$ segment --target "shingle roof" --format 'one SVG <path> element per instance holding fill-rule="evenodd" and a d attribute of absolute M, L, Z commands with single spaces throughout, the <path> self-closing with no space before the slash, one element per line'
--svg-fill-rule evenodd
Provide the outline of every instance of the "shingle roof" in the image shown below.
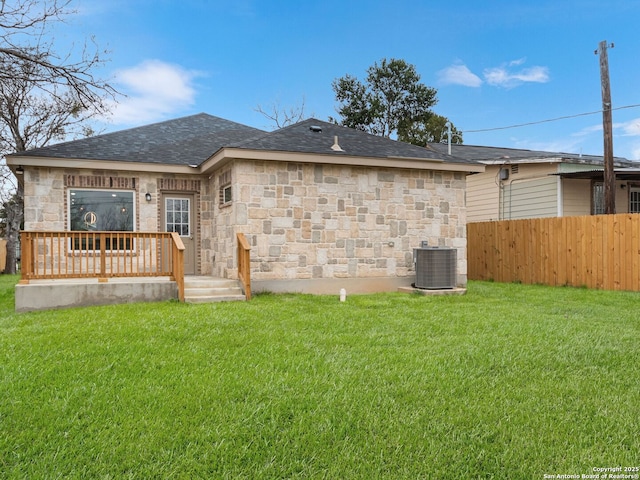
<path fill-rule="evenodd" d="M 444 161 L 448 163 L 458 163 L 477 164 L 473 159 L 457 158 L 449 156 L 444 152 L 440 152 L 409 144 L 369 134 L 365 132 L 311 118 L 270 133 L 233 145 L 238 148 L 272 151 L 281 151 L 305 153 L 341 155 L 381 158 L 395 158 L 393 157 L 427 159 Z M 344 151 L 334 151 L 332 147 L 337 135 L 340 148 Z"/>
<path fill-rule="evenodd" d="M 196 115 L 50 146 L 16 154 L 28 156 L 113 161 L 153 163 L 171 165 L 199 165 L 223 147 L 256 150 L 387 158 L 392 157 L 428 159 L 452 163 L 477 164 L 474 160 L 450 157 L 444 153 L 376 136 L 357 130 L 314 119 L 308 119 L 296 124 L 271 132 L 267 132 L 210 115 L 202 113 Z M 336 135 L 342 151 L 331 150 Z"/>
<path fill-rule="evenodd" d="M 444 161 L 448 163 L 476 164 L 480 162 L 510 162 L 529 159 L 562 158 L 565 162 L 597 165 L 603 163 L 603 157 L 531 150 L 467 145 L 452 145 L 452 156 L 447 155 L 448 146 L 444 144 L 430 144 L 425 148 L 376 136 L 357 130 L 314 119 L 309 119 L 272 132 L 268 132 L 200 112 L 195 115 L 50 146 L 19 153 L 15 155 L 79 159 L 152 163 L 170 165 L 200 165 L 220 149 L 226 147 L 257 150 L 355 156 L 360 157 L 387 158 L 394 157 Z M 616 156 L 615 161 L 617 166 L 632 166 L 638 164 Z M 341 151 L 336 151 L 331 148 L 337 135 Z"/>
<path fill-rule="evenodd" d="M 463 144 L 460 145 L 454 144 L 451 150 L 453 156 L 469 160 L 474 160 L 480 162 L 498 162 L 502 161 L 505 163 L 522 160 L 553 158 L 559 158 L 568 163 L 576 163 L 594 165 L 603 165 L 603 156 L 575 154 L 559 152 L 537 151 L 524 149 L 520 149 L 496 147 L 478 146 Z M 448 153 L 448 144 L 431 143 L 426 147 L 435 152 L 444 153 Z M 619 166 L 631 166 L 638 164 L 621 157 L 615 157 L 614 162 Z"/>
<path fill-rule="evenodd" d="M 604 172 L 601 168 L 596 170 L 592 170 L 573 172 L 566 172 L 556 173 L 556 175 L 566 178 L 582 179 L 603 180 Z M 640 179 L 640 168 L 616 168 L 614 171 L 616 180 L 629 180 L 636 181 Z"/>
<path fill-rule="evenodd" d="M 217 117 L 202 113 L 195 115 L 69 142 L 62 143 L 28 151 L 17 155 L 131 162 L 139 162 L 178 165 L 200 164 L 223 147 L 267 132 Z"/>

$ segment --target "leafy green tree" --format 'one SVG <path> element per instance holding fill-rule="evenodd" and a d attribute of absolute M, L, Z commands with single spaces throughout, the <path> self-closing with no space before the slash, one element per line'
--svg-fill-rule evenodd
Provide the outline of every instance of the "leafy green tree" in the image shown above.
<path fill-rule="evenodd" d="M 397 134 L 399 140 L 420 144 L 436 139 L 442 139 L 441 121 L 448 122 L 446 118 L 435 114 L 431 109 L 437 102 L 437 90 L 420 83 L 420 77 L 414 66 L 401 59 L 383 59 L 367 69 L 367 79 L 363 82 L 350 75 L 333 80 L 332 87 L 339 105 L 337 112 L 341 115 L 339 119 L 329 118 L 334 122 L 373 134 L 389 138 Z M 462 139 L 459 131 L 453 127 L 458 134 L 460 144 Z"/>
<path fill-rule="evenodd" d="M 416 122 L 407 129 L 403 130 L 398 133 L 398 140 L 420 146 L 425 146 L 429 143 L 447 143 L 448 139 L 449 123 L 451 130 L 451 143 L 456 144 L 463 144 L 463 139 L 462 132 L 457 129 L 454 125 L 450 123 L 447 118 L 436 114 L 433 114 L 426 123 Z"/>

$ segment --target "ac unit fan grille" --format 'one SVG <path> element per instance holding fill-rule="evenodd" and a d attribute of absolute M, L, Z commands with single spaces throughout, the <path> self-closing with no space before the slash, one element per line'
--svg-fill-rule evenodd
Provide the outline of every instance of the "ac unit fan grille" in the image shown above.
<path fill-rule="evenodd" d="M 456 284 L 456 263 L 457 253 L 456 249 L 446 248 L 421 248 L 415 250 L 416 266 L 416 288 L 429 289 L 446 289 L 455 288 Z"/>

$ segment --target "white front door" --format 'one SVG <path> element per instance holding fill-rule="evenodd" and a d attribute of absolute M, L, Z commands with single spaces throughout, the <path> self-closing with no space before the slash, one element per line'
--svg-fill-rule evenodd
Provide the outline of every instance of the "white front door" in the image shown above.
<path fill-rule="evenodd" d="M 164 229 L 168 232 L 175 232 L 179 234 L 185 246 L 184 257 L 184 274 L 193 276 L 196 272 L 195 249 L 195 237 L 193 217 L 193 195 L 167 194 L 164 197 L 163 207 Z"/>

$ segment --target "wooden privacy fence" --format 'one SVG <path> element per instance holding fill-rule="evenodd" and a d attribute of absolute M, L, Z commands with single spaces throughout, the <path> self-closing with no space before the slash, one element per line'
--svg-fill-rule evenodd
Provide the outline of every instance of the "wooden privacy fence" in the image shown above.
<path fill-rule="evenodd" d="M 501 282 L 520 282 L 530 284 L 562 285 L 612 290 L 640 291 L 640 213 L 590 216 L 546 218 L 473 223 L 467 224 L 468 279 L 473 280 L 493 280 Z"/>

